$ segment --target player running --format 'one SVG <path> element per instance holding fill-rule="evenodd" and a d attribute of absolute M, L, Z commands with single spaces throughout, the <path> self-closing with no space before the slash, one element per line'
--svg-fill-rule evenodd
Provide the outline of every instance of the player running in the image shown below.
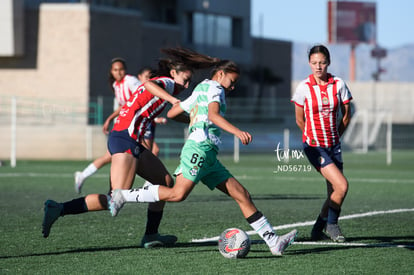
<path fill-rule="evenodd" d="M 343 173 L 343 165 L 340 138 L 349 124 L 351 119 L 350 103 L 352 96 L 348 88 L 343 80 L 327 72 L 330 61 L 330 55 L 328 49 L 322 45 L 317 45 L 311 48 L 308 58 L 312 74 L 298 85 L 292 99 L 295 104 L 295 112 L 297 125 L 303 133 L 303 141 L 304 151 L 310 162 L 326 180 L 327 190 L 327 198 L 313 227 L 311 234 L 312 240 L 322 240 L 327 238 L 323 231 L 335 242 L 344 242 L 345 238 L 338 224 L 341 208 L 348 190 L 348 182 Z M 337 119 L 341 110 L 342 116 L 338 124 Z"/>
<path fill-rule="evenodd" d="M 180 102 L 175 96 L 188 87 L 194 69 L 204 68 L 209 66 L 216 59 L 185 49 L 177 48 L 163 50 L 167 57 L 159 61 L 157 75 L 159 76 L 145 83 L 133 94 L 122 108 L 108 139 L 108 149 L 112 157 L 110 176 L 111 187 L 108 195 L 102 194 L 92 194 L 62 203 L 58 203 L 49 199 L 45 203 L 42 231 L 44 238 L 48 237 L 51 227 L 60 216 L 85 213 L 85 212 L 107 210 L 110 197 L 111 189 L 131 189 L 136 173 L 147 181 L 166 186 L 173 186 L 173 179 L 160 160 L 141 144 L 147 126 L 161 113 L 168 103 L 175 104 Z M 149 203 L 146 232 L 142 240 L 141 245 L 146 248 L 161 245 L 170 245 L 176 242 L 176 236 L 170 235 L 159 235 L 158 230 L 162 217 L 165 202 Z"/>
<path fill-rule="evenodd" d="M 108 117 L 105 121 L 102 129 L 106 136 L 109 132 L 110 123 L 119 115 L 121 108 L 142 83 L 146 82 L 150 77 L 152 72 L 152 68 L 146 67 L 142 68 L 138 74 L 138 78 L 132 75 L 126 73 L 127 67 L 125 60 L 121 58 L 112 58 L 109 74 L 109 82 L 113 90 L 115 97 L 114 108 L 115 110 Z M 111 155 L 107 149 L 106 153 L 102 156 L 96 159 L 81 171 L 76 171 L 74 175 L 75 181 L 74 185 L 76 193 L 80 194 L 83 185 L 86 179 L 91 176 L 104 166 L 111 162 Z M 153 139 L 153 126 L 151 125 L 147 129 L 148 142 L 145 143 L 151 148 Z"/>
<path fill-rule="evenodd" d="M 243 215 L 251 226 L 268 245 L 273 255 L 280 256 L 293 241 L 298 231 L 294 230 L 282 236 L 278 236 L 265 216 L 255 206 L 249 193 L 220 162 L 217 158 L 221 129 L 237 136 L 244 145 L 249 144 L 252 140 L 250 133 L 240 130 L 224 118 L 226 108 L 225 93 L 233 90 L 241 72 L 238 67 L 233 61 L 224 60 L 217 62 L 212 72 L 212 80 L 205 80 L 196 86 L 191 96 L 181 103 L 175 104 L 167 114 L 169 118 L 180 117 L 184 111 L 190 114 L 189 123 L 189 136 L 181 152 L 181 162 L 175 172 L 176 177 L 176 183 L 173 187 L 157 185 L 151 185 L 140 189 L 124 190 L 114 190 L 110 204 L 111 215 L 116 216 L 126 202 L 148 202 L 167 201 L 176 202 L 183 201 L 200 180 L 211 190 L 217 189 L 231 197 L 238 203 Z"/>

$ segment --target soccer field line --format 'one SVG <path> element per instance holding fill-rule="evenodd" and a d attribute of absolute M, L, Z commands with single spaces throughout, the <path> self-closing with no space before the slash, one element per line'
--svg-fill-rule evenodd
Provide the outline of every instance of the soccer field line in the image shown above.
<path fill-rule="evenodd" d="M 414 245 L 403 245 L 381 244 L 375 244 L 353 243 L 342 243 L 320 242 L 295 242 L 295 244 L 318 245 L 333 245 L 354 246 L 389 247 L 395 247 L 414 248 Z M 398 209 L 379 211 L 372 211 L 364 213 L 355 214 L 342 216 L 339 220 L 343 220 L 359 218 L 377 215 L 387 214 L 391 214 L 409 212 L 414 212 L 414 208 L 407 209 Z M 275 231 L 276 230 L 293 228 L 306 226 L 310 226 L 314 224 L 314 221 L 304 221 L 306 222 L 301 222 L 289 224 L 281 225 L 273 227 Z M 218 241 L 219 236 L 214 237 L 198 239 L 192 239 L 191 242 L 196 243 L 201 243 L 205 242 Z M 249 235 L 253 235 L 257 233 L 253 230 L 245 232 Z"/>
<path fill-rule="evenodd" d="M 74 178 L 74 173 L 45 173 L 25 172 L 21 172 L 23 173 L 17 172 L 19 173 L 0 173 L 0 177 L 28 177 L 37 178 L 41 177 L 50 178 Z M 101 173 L 99 174 L 93 175 L 93 177 L 100 178 L 108 178 L 109 174 L 105 174 Z"/>
<path fill-rule="evenodd" d="M 360 243 L 353 243 L 315 242 L 310 241 L 308 242 L 294 242 L 294 244 L 307 245 L 336 246 L 370 247 L 385 247 L 408 248 L 414 248 L 414 245 L 402 245 L 378 243 L 374 244 Z M 19 172 L 17 173 L 0 173 L 0 178 L 15 177 L 31 177 L 35 178 L 39 177 L 56 178 L 74 178 L 74 173 L 46 173 L 24 172 Z M 408 209 L 398 209 L 379 211 L 372 211 L 364 213 L 353 214 L 340 217 L 340 220 L 345 220 L 372 216 L 377 215 L 390 214 L 408 212 L 414 212 L 414 208 L 410 208 Z M 358 179 L 354 178 L 353 180 L 364 182 L 376 182 L 399 183 L 414 183 L 414 180 L 406 179 L 401 180 L 385 179 Z M 276 230 L 286 229 L 313 225 L 315 221 L 305 221 L 296 223 L 281 225 L 273 227 Z M 207 238 L 197 239 L 191 239 L 191 243 L 198 243 L 218 241 L 219 236 Z M 101 173 L 93 176 L 99 178 L 107 178 L 108 174 Z M 242 179 L 253 179 L 258 177 L 244 176 L 238 176 Z M 245 232 L 249 235 L 253 235 L 257 233 L 253 230 Z M 285 179 L 299 179 L 296 177 L 281 177 Z"/>
<path fill-rule="evenodd" d="M 381 182 L 382 183 L 388 183 L 392 184 L 397 183 L 406 183 L 410 184 L 414 183 L 414 179 L 396 179 L 376 178 L 360 178 L 348 177 L 348 179 L 351 183 L 356 182 L 377 183 Z M 278 176 L 278 180 L 300 181 L 323 181 L 323 177 L 298 177 L 282 176 Z M 256 179 L 252 177 L 251 177 L 247 177 L 247 179 Z"/>
<path fill-rule="evenodd" d="M 305 245 L 312 245 L 331 246 L 343 246 L 362 247 L 379 247 L 398 248 L 414 248 L 414 245 L 400 245 L 394 244 L 374 243 L 370 243 L 372 244 L 366 243 L 352 243 L 346 242 L 342 243 L 330 242 L 315 242 L 311 241 L 307 242 L 298 242 L 296 241 L 292 244 Z"/>
<path fill-rule="evenodd" d="M 414 183 L 414 178 L 404 179 L 397 179 L 375 178 L 364 178 L 348 177 L 349 181 L 352 182 L 357 182 L 378 183 L 378 182 L 385 183 L 391 183 L 389 184 L 398 183 L 406 183 L 410 184 Z M 306 182 L 313 181 L 311 182 L 317 181 L 315 182 L 323 181 L 323 177 L 308 177 L 298 176 L 294 177 L 292 176 L 284 175 L 281 173 L 275 173 L 277 176 L 277 180 L 294 181 L 308 181 Z M 269 178 L 266 176 L 257 176 L 239 175 L 235 175 L 235 179 L 236 178 L 243 181 L 248 180 L 261 180 Z"/>
<path fill-rule="evenodd" d="M 31 177 L 36 178 L 40 177 L 53 178 L 74 178 L 74 173 L 44 173 L 28 172 L 6 173 L 0 173 L 0 178 L 5 177 L 3 178 L 12 177 L 26 177 L 30 178 Z M 395 179 L 373 178 L 350 178 L 350 181 L 376 183 L 374 182 L 391 183 L 389 184 L 397 183 L 412 184 L 414 183 L 414 179 Z M 280 175 L 278 180 L 285 180 L 296 181 L 300 180 L 307 181 L 321 181 L 321 178 L 317 177 L 312 178 L 312 177 L 308 178 L 304 177 L 294 177 L 290 176 Z M 268 177 L 262 176 L 264 177 L 241 175 L 235 175 L 236 178 L 240 180 L 259 180 Z M 93 177 L 100 178 L 108 178 L 109 174 L 105 173 L 98 173 L 93 175 Z"/>

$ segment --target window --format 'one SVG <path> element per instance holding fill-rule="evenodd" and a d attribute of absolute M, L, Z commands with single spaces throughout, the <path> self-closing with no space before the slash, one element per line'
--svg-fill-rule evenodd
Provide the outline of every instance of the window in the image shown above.
<path fill-rule="evenodd" d="M 188 37 L 190 42 L 196 44 L 200 44 L 216 46 L 234 47 L 241 47 L 241 20 L 236 20 L 228 16 L 215 15 L 211 14 L 203 13 L 194 13 L 189 19 L 189 30 Z"/>

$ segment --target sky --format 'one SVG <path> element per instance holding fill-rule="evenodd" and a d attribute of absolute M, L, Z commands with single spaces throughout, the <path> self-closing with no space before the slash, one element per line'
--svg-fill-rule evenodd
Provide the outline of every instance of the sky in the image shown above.
<path fill-rule="evenodd" d="M 322 43 L 327 44 L 328 39 L 327 26 L 327 6 L 328 0 L 251 0 L 251 32 L 253 36 L 274 39 L 284 40 L 301 43 L 313 44 Z M 414 44 L 414 0 L 361 0 L 358 2 L 376 2 L 377 16 L 377 41 L 379 46 L 387 49 L 391 49 L 410 44 Z"/>

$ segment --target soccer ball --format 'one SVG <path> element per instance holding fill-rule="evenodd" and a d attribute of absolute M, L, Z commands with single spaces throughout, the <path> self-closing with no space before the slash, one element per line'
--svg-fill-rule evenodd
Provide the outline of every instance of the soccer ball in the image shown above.
<path fill-rule="evenodd" d="M 218 243 L 218 247 L 221 254 L 226 258 L 231 258 L 229 259 L 238 258 L 242 258 L 246 256 L 250 250 L 251 241 L 249 237 L 246 232 L 240 229 L 236 228 L 229 228 L 222 232 L 219 238 Z"/>

